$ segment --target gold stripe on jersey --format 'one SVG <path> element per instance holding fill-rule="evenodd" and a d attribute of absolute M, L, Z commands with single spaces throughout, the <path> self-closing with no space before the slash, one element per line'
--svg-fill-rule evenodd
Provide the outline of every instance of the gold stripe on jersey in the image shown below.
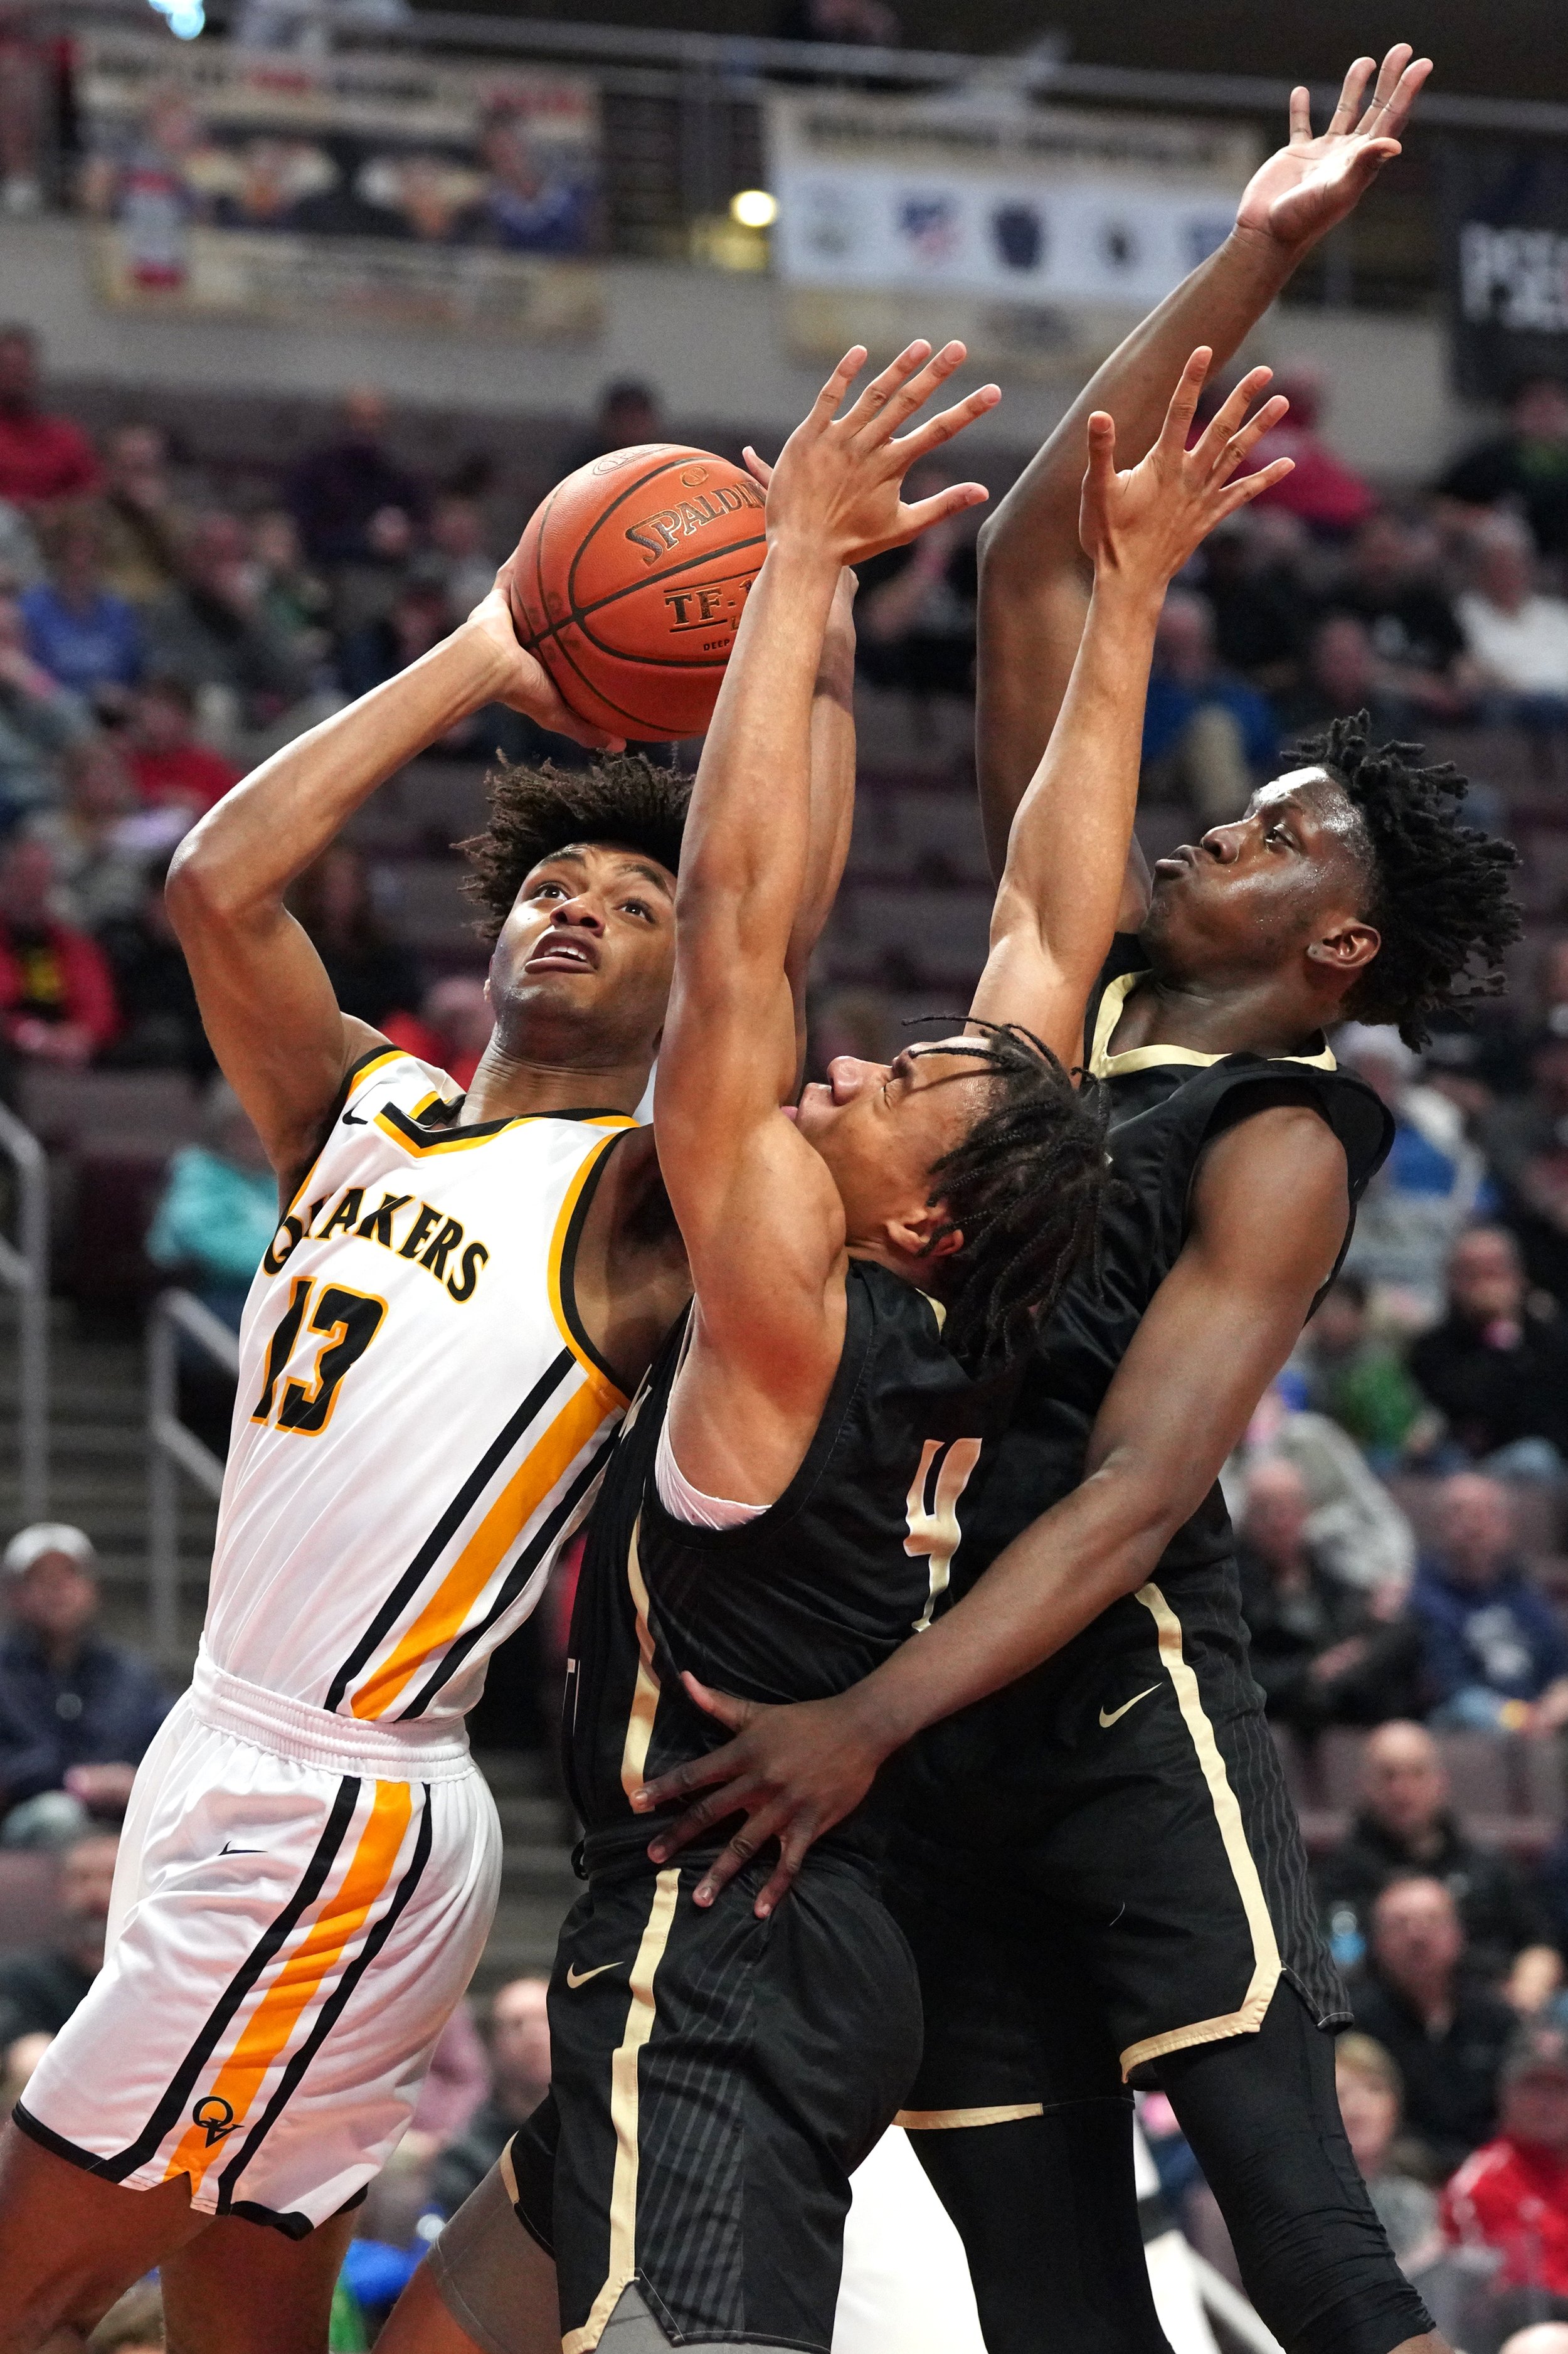
<path fill-rule="evenodd" d="M 649 1623 L 649 1597 L 641 1568 L 639 1544 L 641 1514 L 638 1515 L 629 1543 L 627 1564 L 628 1579 L 634 1608 L 639 1660 L 634 1691 L 623 1748 L 620 1779 L 627 1798 L 633 1802 L 645 1779 L 646 1762 L 662 1688 L 653 1668 L 653 1648 Z"/>
<path fill-rule="evenodd" d="M 413 1784 L 377 1781 L 370 1811 L 353 1859 L 336 1893 L 326 1901 L 302 1941 L 287 1954 L 279 1971 L 197 2106 L 205 2109 L 210 2101 L 226 2101 L 234 2114 L 221 2138 L 210 2142 L 206 2127 L 196 2123 L 186 2131 L 169 2161 L 164 2179 L 188 2176 L 193 2196 L 227 2140 L 248 2115 L 268 2073 L 284 2052 L 301 2017 L 369 1915 L 392 1879 L 412 1814 Z"/>
<path fill-rule="evenodd" d="M 504 1558 L 549 1494 L 603 1424 L 607 1411 L 601 1384 L 585 1382 L 542 1435 L 503 1488 L 425 1606 L 402 1635 L 388 1658 L 376 1667 L 353 1696 L 352 1713 L 361 1719 L 380 1717 L 390 1708 L 418 1672 L 461 1633 L 471 1609 Z"/>

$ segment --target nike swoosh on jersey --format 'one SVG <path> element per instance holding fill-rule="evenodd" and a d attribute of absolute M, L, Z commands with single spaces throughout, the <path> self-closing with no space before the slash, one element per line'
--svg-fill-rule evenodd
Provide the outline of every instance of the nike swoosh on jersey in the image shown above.
<path fill-rule="evenodd" d="M 342 1115 L 342 1123 L 345 1125 L 365 1125 L 370 1122 L 363 1116 L 346 1108 Z"/>
<path fill-rule="evenodd" d="M 220 1856 L 233 1856 L 257 1854 L 264 1851 L 259 1849 L 235 1849 L 227 1840 L 220 1851 Z"/>
<path fill-rule="evenodd" d="M 1102 1706 L 1097 1722 L 1102 1729 L 1108 1729 L 1126 1714 L 1142 1700 L 1160 1689 L 1157 1685 L 1147 1688 L 1113 1711 L 1107 1713 Z"/>
<path fill-rule="evenodd" d="M 574 1990 L 603 1972 L 622 1967 L 614 1961 L 579 1972 L 573 1967 L 569 1967 L 567 1975 L 567 1986 Z"/>

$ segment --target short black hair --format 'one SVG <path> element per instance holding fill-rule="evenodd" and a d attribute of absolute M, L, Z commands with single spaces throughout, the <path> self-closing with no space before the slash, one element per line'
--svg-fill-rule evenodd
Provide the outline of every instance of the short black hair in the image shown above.
<path fill-rule="evenodd" d="M 497 937 L 527 875 L 542 860 L 572 843 L 611 841 L 649 856 L 673 874 L 678 871 L 683 829 L 691 793 L 691 780 L 638 753 L 599 756 L 584 770 L 560 770 L 548 759 L 535 766 L 499 758 L 486 777 L 490 820 L 484 832 L 455 845 L 467 858 L 471 870 L 461 887 L 481 910 L 475 928 L 491 942 Z"/>
<path fill-rule="evenodd" d="M 1324 734 L 1304 740 L 1284 755 L 1289 766 L 1319 766 L 1342 790 L 1361 821 L 1369 856 L 1370 887 L 1364 913 L 1382 936 L 1379 953 L 1343 1000 L 1343 1013 L 1364 1023 L 1393 1023 L 1412 1049 L 1425 1045 L 1431 1017 L 1502 993 L 1504 950 L 1521 936 L 1521 919 L 1508 877 L 1519 862 L 1514 845 L 1457 821 L 1468 784 L 1450 762 L 1425 767 L 1420 744 L 1371 742 L 1368 713 L 1333 719 Z"/>
<path fill-rule="evenodd" d="M 933 1168 L 930 1204 L 945 1208 L 946 1219 L 935 1240 L 960 1232 L 962 1244 L 945 1263 L 948 1342 L 962 1362 L 976 1368 L 1004 1365 L 1026 1350 L 1077 1264 L 1095 1250 L 1102 1208 L 1113 1182 L 1106 1145 L 1107 1103 L 1097 1084 L 1086 1078 L 1079 1088 L 1050 1049 L 1021 1025 L 970 1023 L 974 1035 L 944 1043 L 941 1052 L 968 1055 L 998 1084 L 999 1098 Z"/>

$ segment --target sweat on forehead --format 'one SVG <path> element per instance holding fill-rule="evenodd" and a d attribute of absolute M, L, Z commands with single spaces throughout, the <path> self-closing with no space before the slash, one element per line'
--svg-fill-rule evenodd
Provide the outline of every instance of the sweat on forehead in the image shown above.
<path fill-rule="evenodd" d="M 1287 771 L 1257 790 L 1252 801 L 1253 811 L 1264 811 L 1275 802 L 1290 801 L 1303 810 L 1353 858 L 1369 883 L 1375 869 L 1375 854 L 1367 824 L 1342 781 L 1324 766 L 1315 763 Z"/>

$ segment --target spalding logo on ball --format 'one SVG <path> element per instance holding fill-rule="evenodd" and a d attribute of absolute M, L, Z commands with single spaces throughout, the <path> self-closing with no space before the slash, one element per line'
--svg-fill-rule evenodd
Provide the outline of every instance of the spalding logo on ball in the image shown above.
<path fill-rule="evenodd" d="M 659 742 L 701 733 L 709 723 L 747 597 L 764 557 L 764 493 L 747 472 L 709 452 L 680 445 L 651 444 L 620 450 L 580 468 L 554 488 L 535 514 L 500 578 L 519 637 L 546 668 L 563 698 L 579 718 L 627 739 Z"/>

